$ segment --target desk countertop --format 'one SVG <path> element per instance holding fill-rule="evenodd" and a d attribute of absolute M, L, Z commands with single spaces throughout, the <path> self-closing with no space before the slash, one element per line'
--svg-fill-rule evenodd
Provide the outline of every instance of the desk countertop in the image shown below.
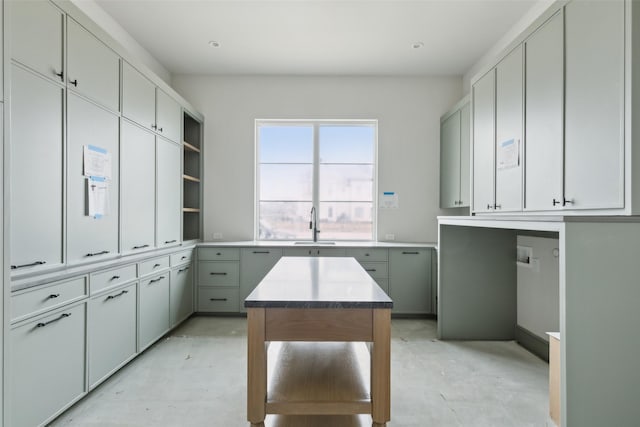
<path fill-rule="evenodd" d="M 282 257 L 274 267 L 246 299 L 244 305 L 248 308 L 264 307 L 272 308 L 392 308 L 393 302 L 389 297 L 366 272 L 354 258 L 336 257 Z"/>

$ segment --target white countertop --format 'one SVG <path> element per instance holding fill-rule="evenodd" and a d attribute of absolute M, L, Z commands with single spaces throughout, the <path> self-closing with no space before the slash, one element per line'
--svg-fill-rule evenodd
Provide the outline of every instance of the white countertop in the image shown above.
<path fill-rule="evenodd" d="M 302 244 L 296 244 L 296 241 L 257 241 L 207 241 L 198 243 L 197 247 L 260 247 L 291 248 L 295 247 L 304 248 L 310 247 L 317 248 L 410 248 L 436 248 L 438 243 L 415 243 L 391 242 L 369 241 L 336 241 L 332 244 L 328 244 L 320 242 L 313 242 L 309 241 Z"/>

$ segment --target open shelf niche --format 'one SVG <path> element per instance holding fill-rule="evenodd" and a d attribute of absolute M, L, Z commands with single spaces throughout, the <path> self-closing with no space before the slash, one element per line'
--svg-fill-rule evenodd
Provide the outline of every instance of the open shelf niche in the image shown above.
<path fill-rule="evenodd" d="M 202 222 L 201 213 L 201 206 L 202 194 L 201 181 L 202 177 L 201 172 L 203 127 L 202 122 L 185 111 L 183 119 L 183 207 L 183 241 L 202 239 L 202 235 L 201 226 Z"/>

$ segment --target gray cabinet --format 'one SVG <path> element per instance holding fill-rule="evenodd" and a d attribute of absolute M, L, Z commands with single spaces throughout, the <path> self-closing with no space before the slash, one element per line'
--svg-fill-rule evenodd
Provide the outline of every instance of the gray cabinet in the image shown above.
<path fill-rule="evenodd" d="M 393 301 L 393 314 L 428 314 L 432 312 L 432 283 L 431 276 L 432 254 L 433 250 L 429 248 L 394 248 L 389 250 L 389 295 Z"/>
<path fill-rule="evenodd" d="M 180 233 L 181 211 L 181 147 L 178 145 L 158 137 L 156 142 L 157 146 L 157 188 L 156 241 L 158 247 L 177 244 L 181 239 Z"/>
<path fill-rule="evenodd" d="M 240 308 L 239 296 L 240 286 L 240 249 L 234 248 L 223 248 L 198 248 L 198 255 L 197 281 L 198 287 L 198 312 L 239 312 Z"/>
<path fill-rule="evenodd" d="M 279 261 L 283 254 L 282 249 L 270 248 L 246 248 L 241 250 L 240 277 L 240 310 L 245 312 L 244 301 L 247 297 L 273 267 Z"/>
<path fill-rule="evenodd" d="M 441 118 L 441 147 L 440 170 L 440 208 L 446 208 L 469 207 L 469 178 L 470 166 L 469 159 L 470 137 L 470 109 L 468 98 L 465 98 L 454 107 L 453 111 L 446 114 Z"/>
<path fill-rule="evenodd" d="M 342 257 L 346 256 L 346 250 L 343 248 L 337 248 L 317 247 L 316 246 L 312 247 L 284 248 L 284 256 L 298 256 L 315 257 L 319 256 L 324 257 Z"/>
<path fill-rule="evenodd" d="M 39 268 L 62 263 L 63 217 L 63 122 L 62 113 L 64 93 L 62 87 L 15 65 L 12 68 L 11 91 L 11 143 L 10 158 L 11 166 L 10 187 L 10 208 L 11 264 L 13 269 Z M 20 267 L 26 265 L 33 265 L 33 267 Z"/>
<path fill-rule="evenodd" d="M 119 120 L 117 116 L 73 94 L 69 94 L 67 104 L 67 122 L 68 126 L 67 159 L 67 262 L 71 263 L 108 257 L 118 253 L 119 173 Z M 111 178 L 108 182 L 108 213 L 98 219 L 88 215 L 88 179 L 84 176 L 83 157 L 84 147 L 89 144 L 105 150 L 111 155 L 112 161 Z"/>
<path fill-rule="evenodd" d="M 164 137 L 172 141 L 177 142 L 181 142 L 181 107 L 176 101 L 160 89 L 156 87 L 156 130 Z"/>
<path fill-rule="evenodd" d="M 572 1 L 565 8 L 565 199 L 571 209 L 624 208 L 624 130 L 625 44 L 625 2 L 586 2 Z"/>
<path fill-rule="evenodd" d="M 472 210 L 480 213 L 493 211 L 495 206 L 494 162 L 495 146 L 495 69 L 492 69 L 475 83 L 472 88 L 473 140 L 472 148 L 473 180 L 473 195 Z"/>
<path fill-rule="evenodd" d="M 169 317 L 170 272 L 167 271 L 156 276 L 140 281 L 139 298 L 139 332 L 138 351 L 142 351 L 158 339 L 168 331 L 170 322 Z"/>
<path fill-rule="evenodd" d="M 155 247 L 155 169 L 156 165 L 155 156 L 155 139 L 154 135 L 122 119 L 121 124 L 121 224 L 121 252 L 125 253 Z"/>
<path fill-rule="evenodd" d="M 62 411 L 86 392 L 85 361 L 86 303 L 83 302 L 15 325 L 11 328 L 9 350 L 11 354 L 11 382 L 9 388 L 11 399 L 11 420 L 9 424 L 14 427 L 31 427 L 44 424 Z"/>
<path fill-rule="evenodd" d="M 499 211 L 522 211 L 522 191 L 523 175 L 522 152 L 523 124 L 523 46 L 518 46 L 496 66 L 496 76 L 495 137 L 495 199 L 494 210 Z"/>
<path fill-rule="evenodd" d="M 65 81 L 63 66 L 63 32 L 64 14 L 49 1 L 7 1 L 8 17 L 11 23 L 11 33 L 9 38 L 11 45 L 11 57 L 16 61 L 24 65 L 50 79 L 60 82 Z"/>
<path fill-rule="evenodd" d="M 66 80 L 69 88 L 114 111 L 119 111 L 119 95 L 120 87 L 119 82 L 120 68 L 118 55 L 74 20 L 70 18 L 67 21 L 67 76 Z"/>
<path fill-rule="evenodd" d="M 194 310 L 194 302 L 193 269 L 190 263 L 178 267 L 171 270 L 170 291 L 170 327 L 173 327 L 180 323 L 192 314 Z"/>
<path fill-rule="evenodd" d="M 126 286 L 115 289 L 91 299 L 89 305 L 89 352 L 89 381 L 90 389 L 94 387 L 136 354 L 137 324 L 137 283 L 135 282 Z"/>
<path fill-rule="evenodd" d="M 563 184 L 563 111 L 564 69 L 563 18 L 562 9 L 525 41 L 526 68 L 525 77 L 525 120 L 526 124 L 525 147 L 525 155 L 526 163 L 524 185 L 525 200 L 524 210 L 547 210 L 562 208 Z"/>

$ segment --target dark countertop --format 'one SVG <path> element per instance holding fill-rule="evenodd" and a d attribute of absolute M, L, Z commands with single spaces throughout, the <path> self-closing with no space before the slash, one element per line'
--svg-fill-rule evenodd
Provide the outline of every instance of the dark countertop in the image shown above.
<path fill-rule="evenodd" d="M 393 302 L 389 297 L 366 272 L 354 258 L 340 257 L 282 257 L 268 274 L 245 300 L 244 306 L 248 308 L 262 307 L 267 308 L 393 308 Z"/>

